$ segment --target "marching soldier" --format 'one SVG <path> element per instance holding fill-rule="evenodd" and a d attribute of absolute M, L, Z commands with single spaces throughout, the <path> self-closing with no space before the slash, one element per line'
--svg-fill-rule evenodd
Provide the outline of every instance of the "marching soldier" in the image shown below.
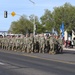
<path fill-rule="evenodd" d="M 42 36 L 41 34 L 39 41 L 40 39 L 40 49 L 42 53 L 44 53 L 45 45 L 45 38 L 43 33 Z"/>
<path fill-rule="evenodd" d="M 49 52 L 50 48 L 50 44 L 49 40 L 50 38 L 49 34 L 47 35 L 45 35 L 45 52 Z"/>
<path fill-rule="evenodd" d="M 34 41 L 33 34 L 30 34 L 30 36 L 28 40 L 29 40 L 29 45 L 28 43 L 29 49 L 29 51 L 33 53 L 33 47 Z"/>
<path fill-rule="evenodd" d="M 26 52 L 29 53 L 29 34 L 26 34 Z"/>
<path fill-rule="evenodd" d="M 58 38 L 58 50 L 61 54 L 63 50 L 63 42 L 61 38 L 60 37 L 59 35 Z"/>
<path fill-rule="evenodd" d="M 54 36 L 53 34 L 51 37 L 50 35 L 50 41 L 49 39 L 50 45 L 50 49 L 49 53 L 52 54 L 56 54 L 57 46 L 57 41 L 55 37 Z"/>

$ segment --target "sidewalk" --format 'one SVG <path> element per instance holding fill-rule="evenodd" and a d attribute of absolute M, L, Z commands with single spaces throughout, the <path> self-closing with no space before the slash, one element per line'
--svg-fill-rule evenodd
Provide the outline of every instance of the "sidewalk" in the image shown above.
<path fill-rule="evenodd" d="M 75 51 L 75 48 L 63 48 L 63 50 L 68 50 Z"/>
<path fill-rule="evenodd" d="M 70 51 L 75 51 L 75 46 L 72 47 L 74 48 L 68 48 L 70 47 L 66 48 L 63 44 L 63 50 L 70 50 L 68 51 L 72 50 Z"/>

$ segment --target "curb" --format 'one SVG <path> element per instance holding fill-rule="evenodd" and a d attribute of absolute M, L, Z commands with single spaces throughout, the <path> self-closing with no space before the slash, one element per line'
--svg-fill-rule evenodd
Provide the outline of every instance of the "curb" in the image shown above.
<path fill-rule="evenodd" d="M 63 48 L 63 50 L 75 51 L 75 49 L 73 48 Z"/>

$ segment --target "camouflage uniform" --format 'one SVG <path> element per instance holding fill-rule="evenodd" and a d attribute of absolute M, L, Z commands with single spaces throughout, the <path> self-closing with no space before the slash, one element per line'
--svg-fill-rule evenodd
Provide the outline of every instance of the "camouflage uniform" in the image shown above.
<path fill-rule="evenodd" d="M 24 44 L 23 48 L 24 52 L 27 52 L 27 46 L 28 44 L 27 43 L 28 39 L 27 38 L 29 37 L 25 36 L 24 39 Z"/>
<path fill-rule="evenodd" d="M 59 36 L 58 41 L 58 50 L 61 54 L 63 50 L 63 42 L 61 38 Z"/>
<path fill-rule="evenodd" d="M 54 47 L 53 37 L 51 36 L 49 41 L 50 45 L 50 49 L 51 51 L 55 48 Z"/>
<path fill-rule="evenodd" d="M 45 40 L 45 52 L 49 52 L 50 48 L 50 45 L 49 41 L 50 37 L 48 36 Z"/>
<path fill-rule="evenodd" d="M 42 33 L 42 37 L 41 35 L 39 41 L 40 39 L 40 44 L 39 42 L 40 46 L 40 50 L 43 54 L 44 53 L 45 45 L 45 38 L 43 34 Z"/>
<path fill-rule="evenodd" d="M 55 36 L 51 36 L 49 41 L 50 43 L 50 49 L 49 53 L 52 54 L 56 54 L 57 46 L 57 42 L 56 38 L 53 37 Z"/>
<path fill-rule="evenodd" d="M 54 50 L 57 54 L 58 47 L 58 43 L 56 38 L 53 39 L 54 45 Z"/>
<path fill-rule="evenodd" d="M 39 52 L 39 35 L 38 35 L 34 37 L 34 48 L 35 52 Z"/>
<path fill-rule="evenodd" d="M 29 53 L 29 43 L 30 43 L 29 39 L 29 35 L 27 33 L 26 38 L 26 52 Z"/>
<path fill-rule="evenodd" d="M 29 46 L 29 51 L 33 53 L 33 47 L 34 39 L 32 34 L 31 34 L 28 40 L 29 41 L 28 48 Z"/>
<path fill-rule="evenodd" d="M 26 37 L 23 37 L 23 44 L 22 51 L 25 52 L 26 52 L 26 47 L 27 49 L 26 42 Z"/>

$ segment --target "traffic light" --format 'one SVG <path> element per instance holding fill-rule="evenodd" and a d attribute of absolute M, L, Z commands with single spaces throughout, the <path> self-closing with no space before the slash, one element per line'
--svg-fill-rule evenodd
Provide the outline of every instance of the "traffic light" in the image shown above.
<path fill-rule="evenodd" d="M 8 12 L 6 11 L 4 11 L 4 18 L 7 18 L 8 16 Z"/>

